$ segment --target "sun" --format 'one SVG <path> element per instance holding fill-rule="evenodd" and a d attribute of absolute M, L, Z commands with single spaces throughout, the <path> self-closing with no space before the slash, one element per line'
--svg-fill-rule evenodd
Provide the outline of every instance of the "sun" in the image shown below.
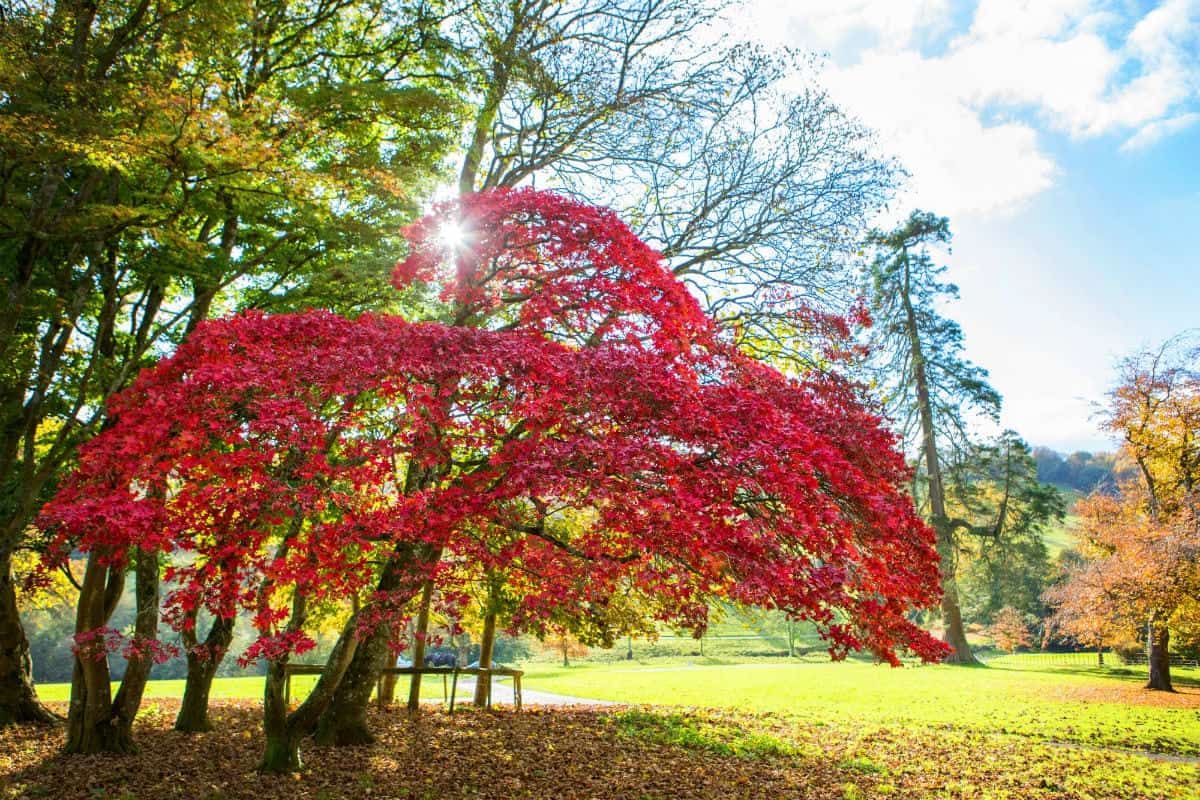
<path fill-rule="evenodd" d="M 467 235 L 465 229 L 457 223 L 450 221 L 446 221 L 440 226 L 437 232 L 437 241 L 447 250 L 456 252 L 465 248 L 467 244 Z"/>

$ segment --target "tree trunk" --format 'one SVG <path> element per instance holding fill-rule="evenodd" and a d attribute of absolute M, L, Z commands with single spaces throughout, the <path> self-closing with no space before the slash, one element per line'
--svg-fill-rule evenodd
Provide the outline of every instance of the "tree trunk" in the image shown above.
<path fill-rule="evenodd" d="M 159 553 L 140 550 L 136 551 L 135 580 L 136 614 L 134 635 L 136 641 L 144 644 L 152 642 L 157 645 L 160 594 Z M 126 669 L 113 704 L 119 735 L 128 742 L 128 747 L 133 750 L 132 726 L 138 712 L 154 660 L 153 652 L 144 646 L 139 653 L 128 659 Z"/>
<path fill-rule="evenodd" d="M 941 607 L 945 628 L 943 639 L 952 648 L 952 652 L 944 659 L 944 663 L 967 664 L 977 664 L 966 638 L 965 628 L 962 621 L 954 570 L 943 570 L 942 578 L 943 592 Z"/>
<path fill-rule="evenodd" d="M 1174 692 L 1170 674 L 1169 643 L 1169 630 L 1165 624 L 1159 622 L 1157 615 L 1153 615 L 1150 621 L 1147 632 L 1147 650 L 1149 675 L 1146 689 Z"/>
<path fill-rule="evenodd" d="M 384 675 L 380 683 L 379 693 L 377 699 L 378 704 L 381 709 L 391 706 L 395 701 L 395 694 L 398 683 L 398 675 L 392 673 Z"/>
<path fill-rule="evenodd" d="M 287 705 L 284 698 L 284 687 L 286 680 L 286 661 L 269 663 L 264 690 L 264 726 L 265 744 L 263 756 L 259 768 L 261 772 L 288 773 L 297 771 L 302 767 L 299 746 L 303 737 L 302 732 L 289 725 Z"/>
<path fill-rule="evenodd" d="M 258 769 L 263 772 L 284 773 L 295 772 L 301 768 L 300 744 L 308 736 L 315 732 L 319 721 L 329 708 L 360 645 L 357 635 L 357 620 L 352 617 L 345 625 L 327 660 L 325 667 L 313 690 L 300 706 L 289 713 L 284 695 L 288 657 L 269 662 L 264 688 L 263 718 L 265 741 L 264 753 Z M 292 621 L 289 625 L 289 630 L 301 630 L 306 613 L 306 600 L 298 593 L 293 599 Z"/>
<path fill-rule="evenodd" d="M 174 726 L 177 731 L 191 733 L 205 732 L 213 729 L 208 715 L 210 693 L 213 680 L 233 638 L 235 619 L 218 617 L 213 620 L 212 625 L 203 645 L 198 647 L 194 641 L 189 646 L 186 654 L 187 664 L 186 683 L 179 713 Z"/>
<path fill-rule="evenodd" d="M 32 678 L 32 666 L 29 644 L 23 629 L 16 602 L 15 587 L 11 564 L 11 553 L 5 548 L 0 553 L 0 728 L 17 723 L 34 722 L 45 723 L 54 722 L 57 718 L 38 701 Z"/>
<path fill-rule="evenodd" d="M 933 411 L 925 359 L 914 308 L 911 301 L 911 288 L 907 251 L 903 255 L 905 267 L 905 285 L 902 299 L 905 310 L 907 332 L 911 351 L 913 372 L 922 440 L 922 447 L 928 480 L 928 491 L 933 526 L 937 536 L 937 545 L 940 558 L 940 572 L 943 591 L 941 606 L 945 628 L 944 640 L 953 651 L 943 660 L 948 663 L 969 664 L 977 663 L 970 649 L 961 617 L 956 581 L 956 558 L 954 537 L 946 511 L 944 486 L 937 449 Z"/>
<path fill-rule="evenodd" d="M 369 744 L 375 740 L 365 721 L 371 695 L 379 680 L 380 673 L 391 657 L 392 625 L 381 622 L 358 646 L 332 700 L 324 711 L 317 732 L 317 741 L 323 744 L 350 745 Z M 389 603 L 400 604 L 407 603 L 427 585 L 431 594 L 432 584 L 428 581 L 414 581 L 414 571 L 417 566 L 434 563 L 440 556 L 440 551 L 430 551 L 423 546 L 407 544 L 397 548 L 385 566 L 377 590 L 389 598 Z M 423 595 L 423 611 L 427 625 L 428 609 Z M 419 683 L 419 676 L 413 675 L 414 684 Z M 421 666 L 416 660 L 414 655 L 414 666 Z"/>
<path fill-rule="evenodd" d="M 67 753 L 83 754 L 136 752 L 132 731 L 154 658 L 151 650 L 145 647 L 129 659 L 116 697 L 112 699 L 107 651 L 99 642 L 93 642 L 76 656 L 68 725 Z M 103 566 L 94 550 L 90 555 L 80 596 L 77 632 L 91 631 L 104 626 L 111 617 L 124 585 L 124 569 L 122 565 Z M 135 643 L 156 642 L 159 610 L 159 555 L 138 550 L 137 554 L 135 594 L 136 600 Z"/>
<path fill-rule="evenodd" d="M 374 738 L 366 727 L 366 713 L 372 690 L 378 682 L 380 672 L 390 656 L 391 624 L 379 623 L 366 641 L 358 643 L 353 652 L 353 660 L 345 670 L 346 675 L 334 688 L 334 694 L 322 712 L 319 737 L 321 741 L 339 744 L 359 744 L 371 742 Z M 409 603 L 414 596 L 422 594 L 422 615 L 425 623 L 414 654 L 414 667 L 423 667 L 423 634 L 428 625 L 428 609 L 433 587 L 423 568 L 435 566 L 441 557 L 441 548 L 424 543 L 403 542 L 396 545 L 381 572 L 377 590 L 395 607 Z M 427 486 L 442 473 L 438 468 L 416 468 L 411 465 L 406 473 L 404 491 L 408 494 Z M 420 675 L 414 673 L 409 700 L 409 711 L 419 706 Z M 356 606 L 346 630 L 355 629 L 354 636 L 357 643 L 356 623 L 360 613 Z"/>
<path fill-rule="evenodd" d="M 129 752 L 133 743 L 119 737 L 120 727 L 114 719 L 109 667 L 105 647 L 99 641 L 92 641 L 76 651 L 68 720 L 66 753 L 91 754 L 103 752 Z M 124 582 L 124 569 L 119 566 L 108 567 L 101 563 L 100 554 L 93 550 L 89 555 L 79 596 L 76 627 L 77 635 L 105 627 L 120 595 Z"/>
<path fill-rule="evenodd" d="M 479 663 L 481 669 L 491 670 L 492 660 L 496 628 L 496 614 L 493 612 L 486 615 L 481 641 Z M 487 705 L 490 694 L 491 684 L 491 674 L 482 674 L 477 677 L 474 695 L 474 706 L 483 707 Z M 564 666 L 570 666 L 567 661 L 566 644 L 564 644 Z"/>
<path fill-rule="evenodd" d="M 1051 619 L 1046 619 L 1043 623 L 1042 635 L 1040 642 L 1040 650 L 1044 652 L 1047 651 L 1051 643 L 1054 632 L 1054 626 Z"/>
<path fill-rule="evenodd" d="M 632 636 L 630 635 L 627 641 L 627 647 L 626 660 L 630 661 L 633 660 L 633 655 Z"/>
<path fill-rule="evenodd" d="M 380 624 L 367 638 L 359 643 L 357 650 L 343 676 L 332 701 L 320 716 L 314 739 L 320 744 L 346 746 L 365 745 L 373 743 L 376 739 L 367 726 L 366 715 L 371 694 L 390 655 L 390 627 Z"/>
<path fill-rule="evenodd" d="M 429 621 L 429 615 L 433 589 L 433 581 L 426 581 L 423 587 L 421 597 L 413 649 L 413 665 L 419 669 L 424 667 L 425 652 Z M 410 714 L 418 712 L 420 707 L 421 675 L 415 672 L 411 678 L 407 708 Z"/>
<path fill-rule="evenodd" d="M 110 686 L 108 682 L 109 674 L 106 662 L 76 659 L 72 689 L 70 713 L 68 721 L 68 737 L 65 750 L 69 754 L 134 753 L 134 746 L 126 728 L 115 717 Z"/>

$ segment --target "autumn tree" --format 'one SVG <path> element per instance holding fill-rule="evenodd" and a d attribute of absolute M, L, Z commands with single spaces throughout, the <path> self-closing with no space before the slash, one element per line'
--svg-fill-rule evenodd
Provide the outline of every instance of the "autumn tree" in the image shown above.
<path fill-rule="evenodd" d="M 1119 382 L 1109 396 L 1104 425 L 1123 439 L 1119 457 L 1135 467 L 1120 484 L 1117 496 L 1094 496 L 1080 503 L 1080 550 L 1086 558 L 1051 595 L 1065 627 L 1071 630 L 1101 629 L 1115 625 L 1137 628 L 1144 626 L 1149 666 L 1148 688 L 1170 691 L 1170 634 L 1200 592 L 1200 389 L 1200 347 L 1193 337 L 1183 336 L 1127 359 L 1121 364 Z"/>
<path fill-rule="evenodd" d="M 852 248 L 868 214 L 886 198 L 897 172 L 892 162 L 872 156 L 869 132 L 842 113 L 819 88 L 790 93 L 780 87 L 801 67 L 811 82 L 815 73 L 790 55 L 766 53 L 745 43 L 704 49 L 694 44 L 719 24 L 718 7 L 704 0 L 579 0 L 575 2 L 471 0 L 441 28 L 452 56 L 447 71 L 473 104 L 474 116 L 466 128 L 458 177 L 459 194 L 533 184 L 601 200 L 620 210 L 670 262 L 672 270 L 703 298 L 706 311 L 738 322 L 735 328 L 743 349 L 808 365 L 815 360 L 810 341 L 827 320 L 809 304 L 844 305 L 847 274 L 843 257 Z M 326 725 L 329 740 L 356 742 L 366 738 L 362 720 L 367 697 L 357 696 L 349 722 Z M 360 651 L 353 673 L 368 659 L 382 665 L 381 643 Z M 363 695 L 374 667 L 347 684 Z"/>
<path fill-rule="evenodd" d="M 1010 653 L 1021 647 L 1029 647 L 1033 641 L 1025 616 L 1021 611 L 1011 607 L 1005 607 L 996 614 L 992 623 L 985 631 L 992 637 L 997 647 Z"/>
<path fill-rule="evenodd" d="M 570 657 L 579 658 L 586 657 L 589 652 L 588 647 L 568 632 L 562 631 L 545 638 L 543 642 L 546 649 L 561 657 L 562 665 L 565 669 L 570 667 Z"/>
<path fill-rule="evenodd" d="M 915 451 L 919 470 L 914 492 L 937 534 L 943 589 L 941 605 L 946 641 L 954 650 L 947 660 L 958 663 L 974 663 L 964 630 L 957 581 L 957 533 L 977 529 L 968 521 L 950 516 L 945 468 L 947 449 L 966 450 L 969 446 L 969 429 L 974 417 L 996 418 L 1001 398 L 987 382 L 987 372 L 962 357 L 962 333 L 958 324 L 943 315 L 938 304 L 957 295 L 957 287 L 941 280 L 946 268 L 936 264 L 928 247 L 948 244 L 951 237 L 948 219 L 918 211 L 892 232 L 873 232 L 868 241 L 877 251 L 867 273 L 871 315 L 875 323 L 872 331 L 883 398 L 905 442 Z"/>
<path fill-rule="evenodd" d="M 0 594 L 0 723 L 44 717 L 32 690 L 27 646 L 14 603 L 10 562 L 16 549 L 33 545 L 28 526 L 79 446 L 106 424 L 104 399 L 128 384 L 139 369 L 176 344 L 209 315 L 239 308 L 358 307 L 378 301 L 397 244 L 396 231 L 413 213 L 453 135 L 457 104 L 445 84 L 429 82 L 441 51 L 428 45 L 439 22 L 424 5 L 364 5 L 346 0 L 305 4 L 268 0 L 246 4 L 106 0 L 8 4 L 0 21 L 0 198 L 0 284 L 6 303 L 0 322 Z M 203 641 L 217 653 L 226 637 L 222 622 Z M 208 684 L 199 663 L 188 686 Z"/>
<path fill-rule="evenodd" d="M 201 326 L 176 354 L 145 373 L 113 407 L 114 424 L 85 451 L 78 471 L 42 519 L 55 538 L 48 564 L 82 548 L 100 576 L 117 574 L 114 554 L 189 554 L 168 573 L 167 620 L 185 626 L 196 603 L 223 617 L 235 606 L 252 610 L 259 636 L 244 657 L 268 661 L 263 769 L 285 771 L 299 767 L 299 743 L 335 705 L 359 654 L 384 630 L 400 630 L 422 585 L 436 583 L 444 599 L 456 595 L 449 564 L 471 564 L 479 573 L 526 575 L 510 614 L 515 629 L 535 630 L 565 610 L 601 605 L 631 583 L 659 601 L 670 625 L 702 626 L 711 598 L 781 610 L 815 625 L 836 658 L 861 648 L 895 664 L 902 647 L 934 660 L 945 650 L 909 619 L 910 610 L 934 603 L 938 592 L 933 534 L 917 517 L 903 487 L 909 473 L 882 421 L 863 405 L 855 386 L 826 373 L 792 380 L 731 348 L 685 289 L 613 214 L 552 195 L 527 191 L 486 194 L 453 204 L 454 219 L 472 218 L 470 249 L 448 253 L 437 235 L 445 218 L 435 215 L 412 228 L 413 254 L 398 270 L 398 281 L 436 280 L 461 321 L 476 318 L 487 324 L 450 325 L 368 315 L 352 321 L 328 314 L 247 315 Z M 314 603 L 362 592 L 368 599 L 347 621 L 313 693 L 293 711 L 282 702 L 282 680 L 289 658 L 312 647 L 308 613 Z M 75 712 L 85 732 L 118 718 L 104 696 L 103 652 L 88 661 L 76 690 L 92 699 Z M 77 643 L 86 644 L 100 628 L 108 581 L 95 580 L 83 594 Z M 580 528 L 557 524 L 565 516 L 590 520 Z"/>

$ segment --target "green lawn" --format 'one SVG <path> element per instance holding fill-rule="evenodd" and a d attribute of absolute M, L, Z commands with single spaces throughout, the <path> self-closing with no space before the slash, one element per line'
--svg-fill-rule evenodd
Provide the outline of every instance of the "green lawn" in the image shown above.
<path fill-rule="evenodd" d="M 1052 559 L 1056 558 L 1063 550 L 1076 546 L 1075 537 L 1072 531 L 1079 521 L 1077 516 L 1068 513 L 1061 524 L 1055 525 L 1045 531 L 1043 538 Z"/>
<path fill-rule="evenodd" d="M 657 659 L 647 662 L 585 663 L 567 668 L 538 662 L 525 664 L 525 689 L 625 703 L 717 708 L 779 713 L 814 724 L 850 718 L 866 724 L 944 726 L 970 732 L 1015 734 L 1042 740 L 1200 756 L 1200 704 L 1151 705 L 1155 695 L 1139 690 L 1144 675 L 1137 671 L 1042 665 L 1027 657 L 1005 667 L 1004 658 L 985 668 L 910 666 L 897 669 L 855 661 L 840 663 L 767 658 L 747 663 L 729 663 L 716 659 Z M 212 691 L 213 699 L 261 697 L 262 677 L 217 678 Z M 178 698 L 183 692 L 183 680 L 150 681 L 146 698 Z M 1181 702 L 1200 693 L 1200 670 L 1175 670 L 1176 681 L 1184 696 Z M 39 685 L 39 696 L 48 701 L 69 699 L 67 684 Z M 427 678 L 422 688 L 425 699 L 442 699 L 442 680 Z M 303 697 L 315 682 L 314 675 L 294 678 L 293 697 Z M 397 695 L 404 696 L 408 683 L 402 680 Z"/>
<path fill-rule="evenodd" d="M 227 677 L 215 679 L 210 695 L 210 699 L 255 699 L 263 697 L 264 679 L 261 675 L 244 677 Z M 161 698 L 182 698 L 185 680 L 173 680 L 153 680 L 148 682 L 144 696 L 148 699 Z M 48 702 L 69 700 L 71 685 L 64 683 L 51 683 L 37 685 L 39 698 Z M 293 697 L 303 698 L 315 684 L 318 676 L 302 675 L 293 678 L 292 693 Z M 442 680 L 428 677 L 422 683 L 422 697 L 429 699 L 439 699 L 443 697 Z M 397 687 L 397 696 L 406 696 L 408 689 L 408 680 L 402 680 Z M 118 684 L 114 683 L 114 692 Z"/>
<path fill-rule="evenodd" d="M 1145 678 L 1140 673 L 1082 668 L 1061 668 L 1031 664 L 977 668 L 933 666 L 894 668 L 858 662 L 787 662 L 711 666 L 698 661 L 665 665 L 583 665 L 567 668 L 531 664 L 524 679 L 526 688 L 583 697 L 631 703 L 723 708 L 759 712 L 778 712 L 816 724 L 849 718 L 866 724 L 944 726 L 970 732 L 1016 734 L 1036 739 L 1200 756 L 1200 706 L 1154 706 L 1138 702 L 1159 699 L 1138 689 Z M 1184 693 L 1199 694 L 1200 672 L 1179 670 L 1176 679 Z"/>
<path fill-rule="evenodd" d="M 834 664 L 826 661 L 776 658 L 731 663 L 727 658 L 673 657 L 637 662 L 584 663 L 567 668 L 544 662 L 525 663 L 525 689 L 623 702 L 631 706 L 591 712 L 562 712 L 540 717 L 538 730 L 562 727 L 545 746 L 549 753 L 586 729 L 593 735 L 573 758 L 592 758 L 616 738 L 638 741 L 659 759 L 684 750 L 697 776 L 744 761 L 746 773 L 790 777 L 802 785 L 832 780 L 823 796 L 857 800 L 888 797 L 904 800 L 987 798 L 994 800 L 1195 800 L 1200 797 L 1200 670 L 1176 670 L 1179 695 L 1143 692 L 1144 676 L 1133 670 L 1053 665 L 1052 660 L 1026 656 L 977 668 L 913 666 L 897 669 L 856 661 Z M 181 694 L 183 681 L 154 681 L 148 686 L 144 725 L 167 730 L 174 711 L 171 701 L 154 702 Z M 261 677 L 218 679 L 212 696 L 219 698 L 257 698 L 263 689 Z M 525 724 L 537 714 L 472 715 L 465 718 L 487 717 L 487 729 Z M 234 736 L 237 742 L 253 736 L 254 706 L 229 704 L 219 714 L 243 713 L 250 727 Z M 407 736 L 406 716 L 382 714 L 375 721 L 394 735 Z M 446 727 L 442 748 L 462 739 L 448 717 L 432 715 L 433 725 Z M 48 700 L 66 699 L 66 685 L 42 685 L 38 690 Z M 315 678 L 297 677 L 294 694 L 301 697 Z M 520 780 L 538 779 L 539 754 Z M 626 760 L 621 770 L 648 768 L 649 760 Z M 430 679 L 426 696 L 439 697 L 442 682 Z M 735 782 L 722 795 L 741 796 L 748 787 Z M 387 748 L 367 753 L 374 760 L 393 756 Z M 394 780 L 381 772 L 370 780 Z"/>

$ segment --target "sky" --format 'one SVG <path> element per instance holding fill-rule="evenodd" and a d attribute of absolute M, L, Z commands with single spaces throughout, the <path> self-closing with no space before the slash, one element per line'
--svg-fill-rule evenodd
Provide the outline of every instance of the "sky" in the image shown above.
<path fill-rule="evenodd" d="M 1113 449 L 1111 441 L 1096 425 L 1095 410 L 1112 384 L 1118 359 L 1200 324 L 1200 0 L 1141 2 L 1076 0 L 751 0 L 736 15 L 752 37 L 822 55 L 821 82 L 836 102 L 876 131 L 881 150 L 897 157 L 911 175 L 888 212 L 900 216 L 917 207 L 950 217 L 955 239 L 945 261 L 962 297 L 946 310 L 964 329 L 967 356 L 986 369 L 1006 401 L 1001 422 L 1033 443 L 1065 451 Z"/>

